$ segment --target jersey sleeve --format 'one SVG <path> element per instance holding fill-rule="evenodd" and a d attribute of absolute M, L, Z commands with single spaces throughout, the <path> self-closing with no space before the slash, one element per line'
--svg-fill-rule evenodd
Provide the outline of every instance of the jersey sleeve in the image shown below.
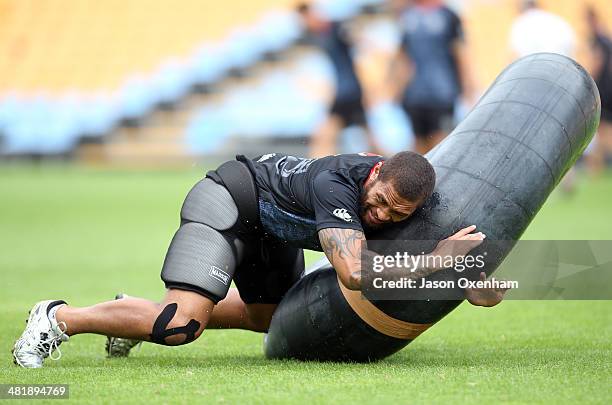
<path fill-rule="evenodd" d="M 359 214 L 359 203 L 360 193 L 357 187 L 350 181 L 340 174 L 330 171 L 324 171 L 315 177 L 312 184 L 313 201 L 317 232 L 326 228 L 338 228 L 359 230 L 363 230 Z"/>
<path fill-rule="evenodd" d="M 451 10 L 449 8 L 450 24 L 450 37 L 451 41 L 455 41 L 462 42 L 464 41 L 464 32 L 461 20 L 459 16 Z"/>
<path fill-rule="evenodd" d="M 350 47 L 351 42 L 351 38 L 349 28 L 344 24 L 335 21 L 332 25 L 332 31 L 335 38 L 345 46 Z"/>

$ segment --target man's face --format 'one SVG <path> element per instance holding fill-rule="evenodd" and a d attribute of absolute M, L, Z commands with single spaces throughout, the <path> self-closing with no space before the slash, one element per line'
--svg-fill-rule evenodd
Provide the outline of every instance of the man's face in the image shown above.
<path fill-rule="evenodd" d="M 365 185 L 361 200 L 360 215 L 362 223 L 365 227 L 372 229 L 376 229 L 388 224 L 405 220 L 418 208 L 418 202 L 412 202 L 401 198 L 395 191 L 390 183 L 385 183 L 377 179 L 369 182 Z"/>
<path fill-rule="evenodd" d="M 313 10 L 310 10 L 301 14 L 302 21 L 306 29 L 311 32 L 316 33 L 324 32 L 328 27 L 328 23 L 322 18 Z"/>

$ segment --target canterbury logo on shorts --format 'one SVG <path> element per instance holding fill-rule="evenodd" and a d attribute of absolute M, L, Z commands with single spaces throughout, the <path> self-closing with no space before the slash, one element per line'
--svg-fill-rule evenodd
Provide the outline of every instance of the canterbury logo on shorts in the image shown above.
<path fill-rule="evenodd" d="M 338 208 L 333 211 L 333 215 L 347 222 L 352 222 L 352 218 L 345 208 Z"/>
<path fill-rule="evenodd" d="M 229 285 L 230 279 L 230 275 L 225 272 L 217 267 L 213 266 L 211 266 L 209 271 L 209 275 L 226 285 Z"/>

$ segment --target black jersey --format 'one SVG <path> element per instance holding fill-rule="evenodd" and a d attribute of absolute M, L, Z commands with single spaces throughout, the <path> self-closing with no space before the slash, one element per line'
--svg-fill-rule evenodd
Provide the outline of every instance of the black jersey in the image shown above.
<path fill-rule="evenodd" d="M 601 55 L 602 63 L 599 73 L 594 79 L 597 85 L 600 94 L 602 114 L 602 119 L 606 121 L 612 121 L 612 39 L 600 32 L 597 32 L 592 39 L 592 46 L 594 49 L 598 49 Z"/>
<path fill-rule="evenodd" d="M 403 103 L 411 107 L 448 108 L 454 105 L 462 90 L 460 85 L 458 65 L 452 49 L 455 43 L 463 40 L 463 32 L 461 21 L 457 15 L 446 6 L 434 7 L 424 7 L 416 5 L 406 10 L 400 19 L 403 31 L 401 45 L 403 51 L 407 54 L 414 64 L 415 68 L 414 76 L 405 89 L 403 97 Z"/>
<path fill-rule="evenodd" d="M 336 87 L 335 100 L 342 102 L 349 102 L 353 100 L 361 101 L 362 93 L 361 87 L 355 71 L 351 49 L 346 29 L 340 22 L 331 22 L 327 30 L 313 35 L 314 42 L 326 53 L 330 60 L 335 71 Z"/>
<path fill-rule="evenodd" d="M 250 160 L 243 157 L 238 158 L 247 164 L 254 176 L 259 194 L 260 218 L 266 232 L 297 247 L 317 250 L 321 250 L 317 232 L 325 228 L 339 228 L 363 230 L 360 217 L 360 202 L 365 181 L 376 164 L 384 159 L 382 156 L 362 153 L 331 156 L 317 159 L 300 158 L 279 153 L 269 153 Z"/>

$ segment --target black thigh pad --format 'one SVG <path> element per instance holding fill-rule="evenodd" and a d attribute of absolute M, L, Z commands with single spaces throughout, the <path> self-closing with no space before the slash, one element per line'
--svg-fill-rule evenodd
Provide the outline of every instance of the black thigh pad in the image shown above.
<path fill-rule="evenodd" d="M 183 204 L 181 211 L 181 217 L 183 221 L 195 222 L 207 225 L 217 230 L 221 231 L 230 229 L 236 222 L 238 218 L 238 209 L 233 199 L 227 189 L 207 177 L 198 182 L 189 192 Z"/>
<path fill-rule="evenodd" d="M 235 269 L 240 260 L 243 248 L 240 242 L 226 237 L 216 230 L 206 225 L 194 222 L 189 222 L 182 225 L 176 233 L 169 247 L 162 270 L 161 277 L 168 288 L 177 288 L 195 291 L 217 302 L 225 297 L 230 286 Z"/>

